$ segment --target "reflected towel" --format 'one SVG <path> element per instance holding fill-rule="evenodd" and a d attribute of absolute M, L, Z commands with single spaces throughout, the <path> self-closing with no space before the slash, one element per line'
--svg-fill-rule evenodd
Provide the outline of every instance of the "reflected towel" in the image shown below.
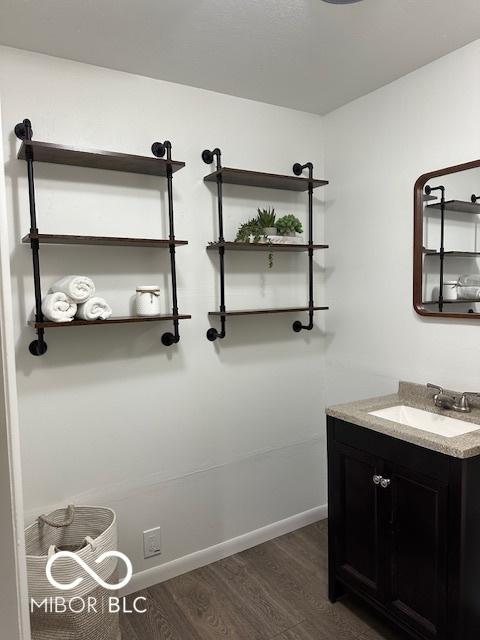
<path fill-rule="evenodd" d="M 61 292 L 56 292 L 54 293 L 47 294 L 42 302 L 42 314 L 49 320 L 55 322 L 71 322 L 77 310 L 77 304 L 71 301 L 65 293 Z"/>
<path fill-rule="evenodd" d="M 78 305 L 77 314 L 77 318 L 84 320 L 98 320 L 96 319 L 106 320 L 112 316 L 112 310 L 108 303 L 101 297 L 95 296 L 83 303 Z"/>
<path fill-rule="evenodd" d="M 480 286 L 457 286 L 457 300 L 467 300 L 471 301 L 480 300 Z"/>
<path fill-rule="evenodd" d="M 61 292 L 67 295 L 74 303 L 81 303 L 85 302 L 95 294 L 95 287 L 93 282 L 90 278 L 83 276 L 69 275 L 55 282 L 50 288 L 50 292 Z"/>
<path fill-rule="evenodd" d="M 458 282 L 459 287 L 471 287 L 480 288 L 480 274 L 471 274 L 469 275 L 463 275 L 459 277 Z"/>

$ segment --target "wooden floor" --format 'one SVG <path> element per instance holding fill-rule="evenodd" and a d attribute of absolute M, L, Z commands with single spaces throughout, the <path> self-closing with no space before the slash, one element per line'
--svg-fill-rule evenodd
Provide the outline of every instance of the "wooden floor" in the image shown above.
<path fill-rule="evenodd" d="M 393 632 L 362 606 L 347 599 L 332 605 L 327 598 L 327 534 L 326 521 L 322 521 L 202 568 L 175 578 L 133 595 L 147 597 L 147 614 L 125 614 L 122 620 L 123 640 L 271 640 L 401 640 L 404 636 Z"/>

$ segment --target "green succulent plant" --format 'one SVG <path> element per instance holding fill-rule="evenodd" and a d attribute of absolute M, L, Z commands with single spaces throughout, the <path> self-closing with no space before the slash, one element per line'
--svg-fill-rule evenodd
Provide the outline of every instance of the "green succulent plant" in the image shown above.
<path fill-rule="evenodd" d="M 301 222 L 297 217 L 292 214 L 288 214 L 278 219 L 275 224 L 277 231 L 280 235 L 286 235 L 293 232 L 299 233 L 303 233 L 303 228 Z"/>
<path fill-rule="evenodd" d="M 241 225 L 238 230 L 237 235 L 235 239 L 236 242 L 250 242 L 250 236 L 253 236 L 255 242 L 259 242 L 265 235 L 262 227 L 256 218 L 252 218 L 246 222 Z"/>
<path fill-rule="evenodd" d="M 258 208 L 258 213 L 257 220 L 259 224 L 262 228 L 275 227 L 275 223 L 276 217 L 274 208 L 262 209 Z"/>

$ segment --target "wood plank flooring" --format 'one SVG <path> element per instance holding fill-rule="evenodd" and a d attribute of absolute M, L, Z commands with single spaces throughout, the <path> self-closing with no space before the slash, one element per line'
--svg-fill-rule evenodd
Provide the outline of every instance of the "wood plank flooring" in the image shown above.
<path fill-rule="evenodd" d="M 327 600 L 327 522 L 322 521 L 130 596 L 128 601 L 139 595 L 146 597 L 148 612 L 144 614 L 127 614 L 122 617 L 123 640 L 404 640 L 404 636 L 392 630 L 361 605 L 347 598 L 333 605 Z"/>

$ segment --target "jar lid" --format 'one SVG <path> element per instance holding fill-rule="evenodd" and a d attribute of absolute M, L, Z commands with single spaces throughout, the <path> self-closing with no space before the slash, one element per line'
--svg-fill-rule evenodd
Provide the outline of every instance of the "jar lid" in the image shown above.
<path fill-rule="evenodd" d="M 150 292 L 154 291 L 155 292 L 160 291 L 160 286 L 158 285 L 140 285 L 136 287 L 136 291 L 139 292 Z"/>

